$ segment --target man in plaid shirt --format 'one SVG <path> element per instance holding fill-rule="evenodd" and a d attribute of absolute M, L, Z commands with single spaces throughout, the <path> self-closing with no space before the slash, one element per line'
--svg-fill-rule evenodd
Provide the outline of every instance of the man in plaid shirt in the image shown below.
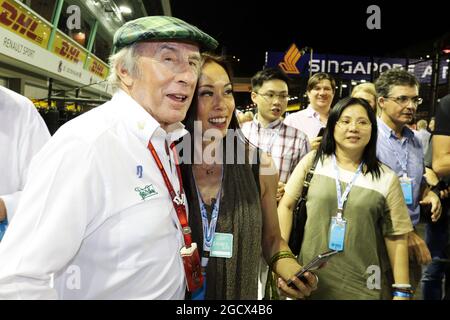
<path fill-rule="evenodd" d="M 252 79 L 252 91 L 251 96 L 252 100 L 257 106 L 257 113 L 252 121 L 242 124 L 242 132 L 251 143 L 269 154 L 272 158 L 279 171 L 279 182 L 277 196 L 277 201 L 280 200 L 284 192 L 284 186 L 300 159 L 310 151 L 310 145 L 307 136 L 301 131 L 293 127 L 284 124 L 282 116 L 286 110 L 289 97 L 288 92 L 288 86 L 289 78 L 279 69 L 270 68 L 257 72 Z"/>

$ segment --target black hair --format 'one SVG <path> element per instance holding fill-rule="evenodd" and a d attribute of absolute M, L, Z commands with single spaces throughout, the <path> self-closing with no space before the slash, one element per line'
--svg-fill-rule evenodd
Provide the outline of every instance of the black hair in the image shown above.
<path fill-rule="evenodd" d="M 336 143 L 334 139 L 334 132 L 336 124 L 344 110 L 348 107 L 354 105 L 361 105 L 367 112 L 369 120 L 371 123 L 371 137 L 363 152 L 362 159 L 362 163 L 367 167 L 363 174 L 371 173 L 373 177 L 378 178 L 380 177 L 380 170 L 381 164 L 376 155 L 377 133 L 377 122 L 375 113 L 367 101 L 361 98 L 347 97 L 337 102 L 337 104 L 331 109 L 324 134 L 316 156 L 318 158 L 320 158 L 322 162 L 325 155 L 331 155 L 335 153 L 336 149 Z"/>
<path fill-rule="evenodd" d="M 215 55 L 211 53 L 201 53 L 201 69 L 205 64 L 212 63 L 216 63 L 224 68 L 230 80 L 232 80 L 232 70 L 228 61 L 224 57 Z M 194 129 L 194 123 L 197 118 L 198 91 L 198 85 L 196 87 L 191 105 L 188 110 L 185 118 L 182 122 L 185 126 L 188 131 L 192 133 Z M 228 128 L 231 129 L 236 129 L 240 128 L 238 119 L 233 111 L 233 113 L 230 124 Z"/>
<path fill-rule="evenodd" d="M 284 81 L 289 87 L 290 80 L 289 78 L 281 69 L 277 68 L 267 68 L 257 72 L 252 78 L 251 80 L 252 90 L 256 92 L 258 90 L 263 86 L 264 82 L 272 80 L 279 80 Z"/>
<path fill-rule="evenodd" d="M 197 119 L 198 109 L 198 86 L 197 84 L 191 104 L 188 110 L 185 119 L 181 122 L 185 125 L 185 129 L 191 134 L 194 134 L 194 124 Z M 228 61 L 224 57 L 215 55 L 211 53 L 202 53 L 201 55 L 202 59 L 201 64 L 201 69 L 205 65 L 209 63 L 216 63 L 222 67 L 223 67 L 229 77 L 230 81 L 232 80 L 232 70 Z M 233 132 L 237 132 L 238 136 L 235 138 L 241 140 L 248 144 L 248 141 L 242 133 L 240 129 L 240 124 L 234 111 L 231 117 L 230 125 L 229 123 L 228 129 L 232 129 Z M 195 150 L 194 147 L 194 143 L 195 139 L 191 138 L 189 144 L 190 142 L 191 151 Z M 194 152 L 191 152 L 191 163 L 194 163 Z M 224 144 L 225 149 L 226 144 Z"/>

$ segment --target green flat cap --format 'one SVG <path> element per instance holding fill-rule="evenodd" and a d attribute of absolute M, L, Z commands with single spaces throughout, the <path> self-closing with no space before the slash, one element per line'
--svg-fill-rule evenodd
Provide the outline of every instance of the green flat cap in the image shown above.
<path fill-rule="evenodd" d="M 218 42 L 213 38 L 196 27 L 185 22 L 177 18 L 169 16 L 148 16 L 129 21 L 117 30 L 114 36 L 113 44 L 117 50 L 137 42 L 151 40 L 185 40 L 198 43 L 201 49 L 209 50 L 213 50 L 218 46 Z"/>

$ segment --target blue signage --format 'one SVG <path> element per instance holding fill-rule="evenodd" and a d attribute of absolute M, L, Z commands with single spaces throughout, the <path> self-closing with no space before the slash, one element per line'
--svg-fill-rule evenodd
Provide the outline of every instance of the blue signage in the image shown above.
<path fill-rule="evenodd" d="M 379 73 L 391 68 L 400 67 L 407 68 L 408 71 L 414 74 L 420 83 L 430 83 L 432 74 L 432 60 L 424 60 L 397 58 L 367 57 L 361 56 L 332 55 L 324 54 L 313 54 L 312 62 L 310 59 L 310 53 L 304 53 L 295 65 L 301 74 L 289 74 L 294 77 L 299 76 L 309 76 L 309 68 L 311 62 L 311 71 L 313 74 L 319 72 L 325 72 L 336 76 L 341 79 L 356 80 L 364 80 L 371 81 L 371 72 Z M 267 52 L 267 67 L 277 67 L 279 63 L 284 61 L 284 52 Z M 441 59 L 439 67 L 439 84 L 447 83 L 447 77 L 449 64 L 445 59 Z"/>

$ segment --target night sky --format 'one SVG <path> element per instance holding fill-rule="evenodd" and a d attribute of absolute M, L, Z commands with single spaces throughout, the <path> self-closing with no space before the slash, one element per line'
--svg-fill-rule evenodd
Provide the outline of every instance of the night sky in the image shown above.
<path fill-rule="evenodd" d="M 193 24 L 215 37 L 221 44 L 218 51 L 241 60 L 234 63 L 235 76 L 249 77 L 262 68 L 266 51 L 286 51 L 293 42 L 299 47 L 312 47 L 316 53 L 397 57 L 417 57 L 431 53 L 433 42 L 450 31 L 450 16 L 442 1 L 413 2 L 409 1 L 309 1 L 289 1 L 281 0 L 271 1 L 231 0 L 227 1 L 207 0 L 171 0 L 172 15 Z M 381 30 L 369 30 L 365 24 L 370 15 L 366 11 L 370 4 L 377 4 L 381 10 Z"/>

